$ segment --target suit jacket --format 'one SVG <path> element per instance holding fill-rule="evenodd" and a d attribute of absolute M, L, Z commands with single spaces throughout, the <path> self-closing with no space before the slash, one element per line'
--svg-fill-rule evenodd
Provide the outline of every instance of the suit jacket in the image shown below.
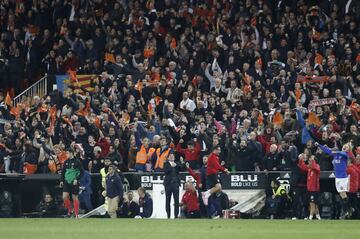
<path fill-rule="evenodd" d="M 178 164 L 174 167 L 173 168 L 167 160 L 164 164 L 164 170 L 165 176 L 163 184 L 166 187 L 171 185 L 172 184 L 177 184 L 179 187 L 180 185 L 180 181 L 179 172 L 182 171 L 182 166 L 177 163 Z"/>

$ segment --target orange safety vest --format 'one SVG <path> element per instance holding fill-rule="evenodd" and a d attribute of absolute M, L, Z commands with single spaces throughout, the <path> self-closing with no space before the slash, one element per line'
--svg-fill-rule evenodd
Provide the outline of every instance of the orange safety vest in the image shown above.
<path fill-rule="evenodd" d="M 145 165 L 149 160 L 155 151 L 155 149 L 154 148 L 150 148 L 149 147 L 148 152 L 143 145 L 142 145 L 139 151 L 137 152 L 136 157 L 136 164 L 140 164 Z"/>
<path fill-rule="evenodd" d="M 163 169 L 165 161 L 166 161 L 171 149 L 172 148 L 169 148 L 166 150 L 161 154 L 160 155 L 161 149 L 162 148 L 158 148 L 156 151 L 157 156 L 157 160 L 155 165 L 155 169 L 159 168 L 162 169 Z"/>

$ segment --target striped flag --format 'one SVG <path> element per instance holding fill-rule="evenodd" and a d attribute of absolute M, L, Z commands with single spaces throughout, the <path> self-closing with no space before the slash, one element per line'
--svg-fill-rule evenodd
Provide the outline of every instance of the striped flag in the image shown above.
<path fill-rule="evenodd" d="M 83 91 L 79 88 L 81 87 L 85 87 L 84 88 L 89 91 L 93 91 L 94 90 L 91 86 L 91 83 L 92 77 L 96 76 L 94 75 L 75 75 L 76 80 L 74 80 L 74 76 L 72 73 L 72 77 L 69 75 L 56 75 L 56 79 L 57 89 L 62 92 L 64 92 L 64 90 L 70 86 L 71 86 L 76 89 L 75 90 L 76 93 L 80 93 Z"/>

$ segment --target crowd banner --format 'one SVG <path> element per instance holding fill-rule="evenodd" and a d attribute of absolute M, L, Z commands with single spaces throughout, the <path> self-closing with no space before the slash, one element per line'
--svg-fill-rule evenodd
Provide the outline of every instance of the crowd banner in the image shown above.
<path fill-rule="evenodd" d="M 327 98 L 323 99 L 311 100 L 308 106 L 308 109 L 311 110 L 315 110 L 315 108 L 319 106 L 332 104 L 337 103 L 337 99 L 335 98 Z"/>
<path fill-rule="evenodd" d="M 56 81 L 57 89 L 62 92 L 69 87 L 73 87 L 74 88 L 78 91 L 80 92 L 82 90 L 79 88 L 84 88 L 88 91 L 93 91 L 92 84 L 92 80 L 95 75 L 76 75 L 77 81 L 78 82 L 71 80 L 70 75 L 66 74 L 67 75 L 56 75 Z"/>
<path fill-rule="evenodd" d="M 303 76 L 299 75 L 297 78 L 297 83 L 322 83 L 326 82 L 330 80 L 330 77 L 326 76 Z"/>

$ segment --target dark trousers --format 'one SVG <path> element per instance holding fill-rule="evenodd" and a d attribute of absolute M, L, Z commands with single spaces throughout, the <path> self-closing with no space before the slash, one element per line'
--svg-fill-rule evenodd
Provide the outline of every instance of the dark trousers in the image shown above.
<path fill-rule="evenodd" d="M 175 218 L 178 218 L 179 212 L 179 186 L 178 184 L 170 183 L 170 184 L 165 186 L 166 203 L 166 207 L 167 217 L 170 218 L 171 214 L 170 210 L 171 196 L 172 194 L 174 198 L 174 214 Z"/>
<path fill-rule="evenodd" d="M 85 209 L 86 209 L 86 212 L 92 211 L 93 207 L 91 199 L 91 194 L 84 193 L 86 194 L 81 193 L 79 194 L 80 208 Z"/>
<path fill-rule="evenodd" d="M 308 212 L 307 208 L 308 202 L 307 204 L 306 194 L 307 192 L 306 187 L 298 187 L 296 186 L 292 188 L 292 196 L 293 200 L 292 205 L 293 217 L 302 218 L 304 218 L 308 216 Z"/>

